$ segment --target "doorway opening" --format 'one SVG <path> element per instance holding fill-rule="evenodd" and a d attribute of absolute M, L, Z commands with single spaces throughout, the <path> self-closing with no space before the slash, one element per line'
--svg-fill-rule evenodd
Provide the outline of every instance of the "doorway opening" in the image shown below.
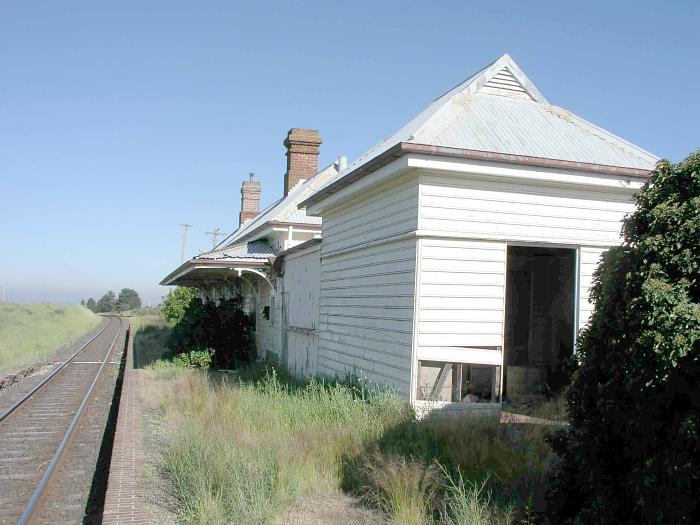
<path fill-rule="evenodd" d="M 568 381 L 567 361 L 573 354 L 574 344 L 576 251 L 572 249 L 519 246 L 509 246 L 507 256 L 507 286 L 505 319 L 504 394 L 510 400 L 559 391 Z"/>

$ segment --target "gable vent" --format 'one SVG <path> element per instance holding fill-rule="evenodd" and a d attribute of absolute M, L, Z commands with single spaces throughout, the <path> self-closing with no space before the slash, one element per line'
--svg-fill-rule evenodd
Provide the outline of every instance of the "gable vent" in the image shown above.
<path fill-rule="evenodd" d="M 531 100 L 531 98 L 526 90 L 511 72 L 508 68 L 504 68 L 491 78 L 487 83 L 483 85 L 479 92 L 502 96 L 506 96 Z"/>

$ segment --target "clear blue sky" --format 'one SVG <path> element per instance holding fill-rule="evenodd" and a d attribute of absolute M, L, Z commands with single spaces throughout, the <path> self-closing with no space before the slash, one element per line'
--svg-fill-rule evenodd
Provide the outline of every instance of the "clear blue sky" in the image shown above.
<path fill-rule="evenodd" d="M 2 2 L 0 9 L 0 281 L 7 281 L 11 301 L 75 301 L 125 287 L 135 287 L 146 301 L 158 302 L 164 291 L 156 283 L 180 262 L 180 222 L 192 223 L 189 256 L 211 245 L 204 232 L 218 226 L 228 232 L 237 224 L 241 181 L 252 170 L 263 183 L 262 204 L 268 204 L 281 194 L 285 160 L 282 141 L 289 127 L 319 128 L 324 139 L 320 162 L 325 165 L 342 153 L 351 159 L 404 123 L 437 96 L 507 51 L 549 100 L 659 155 L 677 162 L 700 145 L 700 3 L 696 1 L 476 2 L 265 2 L 123 1 L 115 2 Z"/>

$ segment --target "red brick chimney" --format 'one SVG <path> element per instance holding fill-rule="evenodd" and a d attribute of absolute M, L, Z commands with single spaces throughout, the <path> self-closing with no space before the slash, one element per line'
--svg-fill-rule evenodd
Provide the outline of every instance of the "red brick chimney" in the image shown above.
<path fill-rule="evenodd" d="M 259 213 L 259 207 L 261 188 L 260 182 L 254 181 L 254 173 L 249 173 L 249 180 L 243 182 L 241 189 L 241 210 L 239 216 L 239 226 L 243 225 L 250 220 L 256 217 Z"/>
<path fill-rule="evenodd" d="M 285 197 L 298 183 L 308 180 L 316 175 L 318 171 L 318 161 L 319 147 L 322 142 L 321 136 L 318 131 L 298 128 L 292 128 L 288 133 L 287 137 L 284 142 L 284 145 L 287 149 L 287 172 L 285 173 L 284 188 L 284 193 Z"/>

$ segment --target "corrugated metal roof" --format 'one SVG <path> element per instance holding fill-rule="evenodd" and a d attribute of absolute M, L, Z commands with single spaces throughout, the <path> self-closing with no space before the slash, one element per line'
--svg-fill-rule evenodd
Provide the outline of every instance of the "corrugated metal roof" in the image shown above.
<path fill-rule="evenodd" d="M 493 152 L 643 169 L 653 169 L 657 159 L 646 152 L 627 144 L 610 134 L 557 107 L 519 99 L 478 93 L 474 95 L 460 94 L 442 109 L 438 122 L 418 130 L 410 142 Z"/>
<path fill-rule="evenodd" d="M 276 255 L 276 251 L 264 240 L 258 240 L 238 245 L 227 246 L 225 248 L 202 253 L 194 259 L 220 260 L 227 259 L 266 259 Z"/>
<path fill-rule="evenodd" d="M 651 170 L 658 160 L 656 156 L 588 122 L 561 108 L 550 104 L 508 55 L 504 55 L 493 63 L 438 98 L 398 131 L 381 141 L 350 164 L 347 170 L 329 184 L 360 167 L 394 146 L 403 142 L 568 161 Z"/>

